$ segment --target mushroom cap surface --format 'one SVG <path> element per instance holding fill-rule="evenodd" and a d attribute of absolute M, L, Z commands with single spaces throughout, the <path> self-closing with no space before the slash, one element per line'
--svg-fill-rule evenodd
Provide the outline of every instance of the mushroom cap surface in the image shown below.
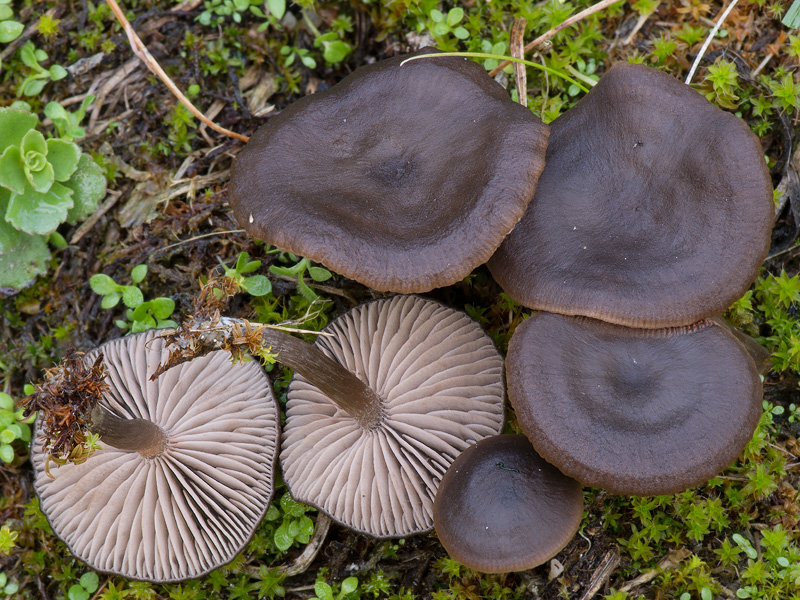
<path fill-rule="evenodd" d="M 466 450 L 455 460 L 442 479 L 434 506 L 434 521 L 437 534 L 444 547 L 453 558 L 470 568 L 487 573 L 500 573 L 525 570 L 541 565 L 562 550 L 578 530 L 582 518 L 583 498 L 580 484 L 562 473 L 539 456 L 525 435 L 497 435 L 480 441 Z"/>
<path fill-rule="evenodd" d="M 315 345 L 370 385 L 384 402 L 382 423 L 368 431 L 297 374 L 289 387 L 280 459 L 286 484 L 295 500 L 315 506 L 346 527 L 379 538 L 400 537 L 431 530 L 433 502 L 441 477 L 458 454 L 478 440 L 501 432 L 504 419 L 503 361 L 491 340 L 468 315 L 415 296 L 397 296 L 361 305 L 332 322 L 325 330 L 334 337 L 319 337 Z"/>
<path fill-rule="evenodd" d="M 627 495 L 652 495 L 676 493 L 709 480 L 735 461 L 751 438 L 761 415 L 762 387 L 752 357 L 734 336 L 711 320 L 688 327 L 656 330 L 634 329 L 585 318 L 538 313 L 523 322 L 511 338 L 506 364 L 509 397 L 521 428 L 544 459 L 583 484 Z"/>
<path fill-rule="evenodd" d="M 650 328 L 686 325 L 722 312 L 748 289 L 769 249 L 773 207 L 771 181 L 760 142 L 744 121 L 712 105 L 696 91 L 659 70 L 633 64 L 615 64 L 579 103 L 552 122 L 545 169 L 540 178 L 534 198 L 522 220 L 488 263 L 493 276 L 513 299 L 531 308 L 564 314 L 583 315 L 623 325 Z"/>
<path fill-rule="evenodd" d="M 522 216 L 535 191 L 537 179 L 542 170 L 549 129 L 527 109 L 512 101 L 504 88 L 490 78 L 480 65 L 458 57 L 424 58 L 400 66 L 406 55 L 359 68 L 332 88 L 298 100 L 258 130 L 233 162 L 228 197 L 238 223 L 255 237 L 321 263 L 376 290 L 405 293 L 426 291 L 460 281 L 479 265 L 485 263 Z"/>
<path fill-rule="evenodd" d="M 41 507 L 56 534 L 78 558 L 96 570 L 154 582 L 169 582 L 198 577 L 234 559 L 250 538 L 268 508 L 272 495 L 279 434 L 279 411 L 268 379 L 257 361 L 232 364 L 228 352 L 214 352 L 172 368 L 152 382 L 148 378 L 167 354 L 153 330 L 107 342 L 84 356 L 89 365 L 103 352 L 109 387 L 99 403 L 120 417 L 148 419 L 165 429 L 169 442 L 161 455 L 148 459 L 137 453 L 105 446 L 80 465 L 69 464 L 50 469 L 53 479 L 46 475 L 40 436 L 36 436 L 32 453 L 36 488 Z"/>

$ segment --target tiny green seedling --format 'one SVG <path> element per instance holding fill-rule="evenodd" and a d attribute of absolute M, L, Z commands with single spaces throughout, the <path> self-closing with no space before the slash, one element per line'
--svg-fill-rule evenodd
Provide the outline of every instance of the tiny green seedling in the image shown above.
<path fill-rule="evenodd" d="M 305 283 L 304 278 L 306 271 L 313 281 L 318 282 L 322 282 L 326 281 L 332 277 L 331 272 L 322 267 L 312 266 L 310 260 L 306 258 L 298 259 L 298 257 L 290 253 L 287 258 L 291 261 L 299 261 L 291 267 L 282 267 L 274 265 L 270 266 L 270 270 L 274 274 L 296 278 L 298 292 L 307 300 L 311 302 L 318 300 L 318 295 Z"/>
<path fill-rule="evenodd" d="M 19 88 L 22 95 L 27 96 L 36 96 L 44 89 L 45 85 L 51 81 L 57 81 L 66 77 L 68 73 L 61 65 L 53 65 L 46 69 L 39 64 L 49 59 L 48 54 L 43 50 L 36 48 L 32 41 L 28 41 L 21 48 L 19 53 L 21 61 L 32 70 L 32 73 L 25 78 Z"/>
<path fill-rule="evenodd" d="M 236 282 L 240 290 L 247 291 L 250 295 L 258 297 L 266 295 L 270 293 L 272 289 L 271 281 L 265 276 L 261 275 L 254 275 L 246 276 L 247 274 L 255 272 L 261 265 L 261 261 L 257 260 L 250 260 L 248 252 L 241 252 L 238 257 L 235 266 L 232 268 L 226 267 L 220 258 L 220 263 L 224 270 L 225 277 L 231 279 Z"/>
<path fill-rule="evenodd" d="M 68 600 L 89 600 L 90 596 L 99 588 L 99 579 L 96 573 L 92 572 L 88 572 L 81 576 L 78 583 L 71 586 L 67 593 Z"/>
<path fill-rule="evenodd" d="M 305 513 L 314 509 L 294 501 L 287 491 L 281 498 L 279 503 L 283 514 L 283 520 L 280 526 L 274 532 L 274 542 L 276 547 L 282 551 L 288 550 L 294 543 L 307 544 L 314 530 L 314 522 Z"/>
<path fill-rule="evenodd" d="M 358 579 L 355 577 L 349 577 L 342 581 L 340 590 L 338 594 L 334 595 L 333 590 L 329 584 L 318 580 L 315 584 L 314 589 L 316 596 L 311 598 L 310 600 L 344 600 L 349 594 L 353 594 L 358 588 Z"/>
<path fill-rule="evenodd" d="M 51 119 L 59 134 L 60 139 L 67 141 L 72 141 L 85 137 L 86 133 L 84 128 L 79 125 L 83 119 L 88 108 L 95 99 L 95 95 L 88 95 L 82 102 L 78 110 L 73 113 L 68 112 L 62 105 L 57 102 L 49 102 L 46 106 L 44 110 L 46 116 Z"/>
<path fill-rule="evenodd" d="M 159 297 L 149 301 L 145 301 L 142 293 L 137 284 L 143 280 L 147 273 L 147 265 L 141 264 L 133 268 L 131 272 L 131 279 L 134 285 L 125 285 L 117 284 L 109 275 L 99 274 L 93 275 L 89 281 L 91 287 L 94 292 L 102 296 L 101 307 L 105 309 L 114 308 L 121 300 L 127 308 L 125 315 L 127 320 L 118 319 L 114 323 L 122 330 L 130 329 L 131 333 L 141 332 L 149 329 L 177 327 L 177 323 L 169 318 L 175 309 L 174 301 L 169 298 Z"/>

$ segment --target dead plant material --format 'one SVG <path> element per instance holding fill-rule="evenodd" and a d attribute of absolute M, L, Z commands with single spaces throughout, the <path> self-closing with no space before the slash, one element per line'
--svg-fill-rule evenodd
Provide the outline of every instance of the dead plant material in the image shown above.
<path fill-rule="evenodd" d="M 55 367 L 45 371 L 45 379 L 36 386 L 34 393 L 22 400 L 21 404 L 25 410 L 24 415 L 28 418 L 33 412 L 37 412 L 40 423 L 40 430 L 44 438 L 43 449 L 48 452 L 52 460 L 60 464 L 67 462 L 79 464 L 85 461 L 88 457 L 84 444 L 90 432 L 92 410 L 108 387 L 105 382 L 106 370 L 101 353 L 90 367 L 82 358 L 83 354 L 70 347 L 61 363 Z"/>

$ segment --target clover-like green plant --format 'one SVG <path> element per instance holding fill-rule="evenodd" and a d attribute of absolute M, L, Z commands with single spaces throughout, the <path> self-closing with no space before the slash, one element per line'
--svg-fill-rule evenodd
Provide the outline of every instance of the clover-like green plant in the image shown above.
<path fill-rule="evenodd" d="M 145 278 L 148 269 L 146 265 L 141 264 L 134 267 L 131 272 L 132 285 L 124 285 L 116 283 L 110 276 L 98 273 L 92 276 L 89 281 L 91 287 L 94 292 L 103 296 L 100 307 L 107 309 L 115 307 L 121 300 L 126 307 L 125 319 L 116 319 L 115 324 L 122 330 L 130 329 L 131 334 L 155 328 L 164 328 L 177 327 L 177 323 L 169 318 L 175 309 L 175 303 L 171 298 L 159 297 L 145 302 L 143 294 L 137 285 Z"/>
<path fill-rule="evenodd" d="M 91 214 L 105 193 L 105 178 L 99 166 L 73 142 L 58 138 L 46 138 L 37 128 L 39 121 L 37 115 L 15 108 L 0 108 L 0 287 L 21 288 L 30 283 L 36 276 L 45 272 L 50 256 L 46 241 L 61 223 L 73 224 Z"/>

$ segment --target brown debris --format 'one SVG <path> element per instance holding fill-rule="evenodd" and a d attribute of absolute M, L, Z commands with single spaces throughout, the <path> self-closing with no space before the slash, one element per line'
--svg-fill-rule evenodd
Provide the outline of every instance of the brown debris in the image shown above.
<path fill-rule="evenodd" d="M 106 372 L 102 353 L 90 367 L 83 361 L 82 354 L 71 348 L 59 365 L 45 371 L 45 379 L 37 385 L 34 393 L 21 401 L 21 405 L 25 408 L 25 417 L 29 417 L 34 411 L 38 411 L 40 422 L 39 429 L 44 437 L 43 448 L 54 462 L 61 464 L 68 462 L 79 464 L 85 461 L 89 455 L 84 444 L 90 432 L 92 410 L 108 387 L 104 380 Z"/>

